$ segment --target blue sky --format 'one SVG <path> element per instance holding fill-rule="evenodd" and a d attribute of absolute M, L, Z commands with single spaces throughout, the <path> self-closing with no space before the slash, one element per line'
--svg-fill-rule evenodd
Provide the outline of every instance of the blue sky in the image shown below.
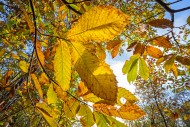
<path fill-rule="evenodd" d="M 116 58 L 112 59 L 110 55 L 111 54 L 107 54 L 106 62 L 107 60 L 107 62 L 111 67 L 114 73 L 115 74 L 118 81 L 118 86 L 123 87 L 129 90 L 130 90 L 133 94 L 135 90 L 135 86 L 131 85 L 127 82 L 127 78 L 125 74 L 124 76 L 122 73 L 122 68 L 126 60 L 129 59 L 132 54 L 133 53 L 126 52 L 126 48 L 124 48 L 124 52 L 125 51 L 120 57 L 119 54 Z M 176 13 L 175 12 L 175 16 L 174 25 L 176 26 L 180 26 L 186 24 L 186 19 L 187 21 L 188 16 L 190 16 L 190 10 L 187 10 L 182 12 Z M 171 6 L 172 9 L 178 9 L 183 8 L 189 6 L 190 6 L 190 0 L 184 0 L 180 2 L 172 5 Z M 168 19 L 171 19 L 169 13 L 167 13 L 165 17 Z M 158 34 L 162 35 L 164 31 L 162 30 L 158 30 Z M 169 0 L 169 2 L 173 2 L 177 0 Z"/>

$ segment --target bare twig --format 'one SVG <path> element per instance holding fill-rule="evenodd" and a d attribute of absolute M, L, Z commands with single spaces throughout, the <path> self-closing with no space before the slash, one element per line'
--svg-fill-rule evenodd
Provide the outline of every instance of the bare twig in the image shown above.
<path fill-rule="evenodd" d="M 76 13 L 80 15 L 82 15 L 82 13 L 73 8 L 70 4 L 72 4 L 66 1 L 67 0 L 62 0 L 63 3 L 70 9 Z"/>

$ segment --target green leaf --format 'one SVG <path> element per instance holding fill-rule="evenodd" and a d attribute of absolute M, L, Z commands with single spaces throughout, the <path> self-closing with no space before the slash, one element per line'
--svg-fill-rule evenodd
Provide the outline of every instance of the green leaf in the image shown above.
<path fill-rule="evenodd" d="M 107 117 L 110 122 L 111 127 L 126 127 L 128 126 L 118 121 L 114 118 L 110 116 L 107 116 Z"/>
<path fill-rule="evenodd" d="M 127 75 L 127 79 L 129 83 L 132 82 L 134 82 L 137 76 L 138 64 L 138 59 L 137 59 L 135 60 L 134 60 L 129 71 Z"/>
<path fill-rule="evenodd" d="M 106 119 L 105 115 L 102 114 L 97 112 L 92 113 L 94 114 L 95 119 L 97 127 L 108 127 L 108 122 L 110 122 Z"/>
<path fill-rule="evenodd" d="M 126 60 L 126 61 L 122 69 L 122 72 L 125 74 L 127 74 L 131 68 L 132 65 L 134 61 L 138 59 L 140 55 L 136 54 L 138 55 L 134 55 L 130 57 L 130 61 Z"/>
<path fill-rule="evenodd" d="M 146 63 L 144 59 L 140 57 L 139 60 L 139 75 L 145 80 L 147 80 L 149 76 L 149 68 L 148 68 Z"/>

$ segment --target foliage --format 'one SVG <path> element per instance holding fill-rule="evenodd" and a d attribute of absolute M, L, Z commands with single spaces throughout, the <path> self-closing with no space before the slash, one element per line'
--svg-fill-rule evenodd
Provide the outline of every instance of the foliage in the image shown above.
<path fill-rule="evenodd" d="M 119 0 L 86 0 L 82 1 L 78 0 L 54 0 L 50 1 L 46 0 L 39 1 L 5 0 L 0 2 L 0 25 L 1 29 L 0 48 L 0 61 L 1 65 L 0 78 L 0 125 L 9 126 L 80 126 L 89 127 L 95 125 L 102 127 L 110 126 L 117 127 L 123 127 L 128 125 L 123 122 L 118 121 L 117 118 L 121 118 L 124 121 L 135 120 L 136 125 L 144 121 L 142 125 L 146 125 L 146 121 L 146 117 L 150 117 L 151 123 L 146 126 L 155 126 L 161 118 L 164 121 L 159 125 L 176 124 L 168 118 L 175 120 L 181 117 L 186 122 L 190 119 L 188 110 L 190 105 L 187 100 L 178 103 L 178 107 L 171 102 L 165 101 L 166 90 L 183 95 L 188 95 L 188 93 L 181 93 L 189 90 L 190 86 L 184 83 L 189 82 L 189 76 L 190 72 L 189 43 L 188 37 L 189 33 L 189 17 L 186 24 L 179 27 L 175 27 L 173 22 L 168 19 L 164 19 L 164 9 L 162 4 L 148 0 L 144 1 L 138 0 L 125 1 Z M 137 93 L 142 96 L 141 103 L 141 107 L 138 106 L 138 99 L 129 91 L 124 88 L 118 87 L 116 77 L 110 67 L 105 61 L 107 51 L 114 58 L 123 53 L 123 47 L 127 45 L 127 51 L 133 51 L 133 55 L 125 63 L 122 70 L 127 76 L 128 83 L 133 83 L 137 88 Z M 169 32 L 159 37 L 156 33 L 156 29 L 167 29 Z M 173 28 L 180 29 L 179 35 L 173 32 Z M 167 85 L 172 82 L 177 85 Z M 149 101 L 151 101 L 146 106 L 142 106 Z"/>

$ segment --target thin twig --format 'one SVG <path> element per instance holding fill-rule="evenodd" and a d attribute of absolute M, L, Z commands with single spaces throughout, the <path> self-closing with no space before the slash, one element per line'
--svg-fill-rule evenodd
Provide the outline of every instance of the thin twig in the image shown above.
<path fill-rule="evenodd" d="M 62 0 L 63 3 L 70 9 L 76 13 L 80 15 L 82 15 L 82 13 L 73 8 L 70 4 L 70 3 L 65 0 Z"/>

